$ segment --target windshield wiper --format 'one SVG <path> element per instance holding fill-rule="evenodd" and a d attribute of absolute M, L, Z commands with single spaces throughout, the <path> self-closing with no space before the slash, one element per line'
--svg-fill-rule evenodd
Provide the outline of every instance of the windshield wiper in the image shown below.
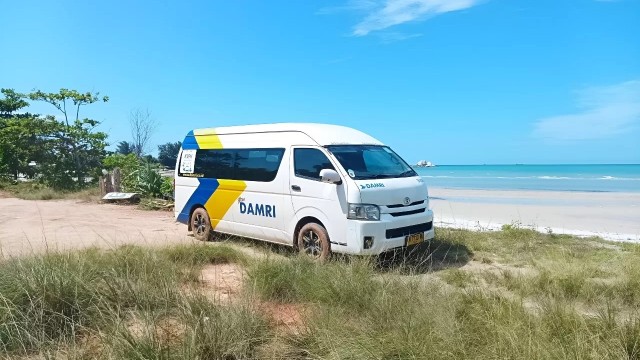
<path fill-rule="evenodd" d="M 415 171 L 413 170 L 408 170 L 398 175 L 398 177 L 408 177 L 417 175 Z"/>
<path fill-rule="evenodd" d="M 381 179 L 390 178 L 394 177 L 394 175 L 388 174 L 375 174 L 377 175 L 372 175 L 367 178 L 372 179 Z"/>

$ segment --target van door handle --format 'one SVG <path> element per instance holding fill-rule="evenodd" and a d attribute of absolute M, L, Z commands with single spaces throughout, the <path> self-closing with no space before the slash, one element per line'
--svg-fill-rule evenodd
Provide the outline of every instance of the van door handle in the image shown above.
<path fill-rule="evenodd" d="M 291 189 L 294 191 L 298 192 L 302 190 L 301 189 L 300 186 L 296 185 L 291 185 Z"/>

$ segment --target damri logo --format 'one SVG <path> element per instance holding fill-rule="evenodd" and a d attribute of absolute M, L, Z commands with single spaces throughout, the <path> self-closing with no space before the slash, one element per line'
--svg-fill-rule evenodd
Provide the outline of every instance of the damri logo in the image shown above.
<path fill-rule="evenodd" d="M 242 214 L 256 215 L 257 216 L 271 217 L 276 218 L 276 210 L 275 205 L 254 204 L 252 203 L 239 202 L 240 212 Z"/>
<path fill-rule="evenodd" d="M 386 186 L 382 183 L 370 183 L 368 184 L 360 184 L 361 189 L 378 188 L 384 187 Z"/>

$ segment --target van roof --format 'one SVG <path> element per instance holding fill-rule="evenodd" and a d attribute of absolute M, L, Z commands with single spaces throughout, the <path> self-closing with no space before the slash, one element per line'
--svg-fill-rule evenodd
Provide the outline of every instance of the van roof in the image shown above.
<path fill-rule="evenodd" d="M 338 125 L 314 123 L 275 123 L 271 124 L 263 124 L 223 127 L 199 129 L 194 130 L 193 134 L 197 136 L 204 135 L 217 135 L 232 134 L 255 133 L 282 132 L 300 132 L 305 134 L 320 145 L 334 145 L 345 144 L 368 145 L 383 145 L 383 143 L 367 134 L 355 129 Z"/>

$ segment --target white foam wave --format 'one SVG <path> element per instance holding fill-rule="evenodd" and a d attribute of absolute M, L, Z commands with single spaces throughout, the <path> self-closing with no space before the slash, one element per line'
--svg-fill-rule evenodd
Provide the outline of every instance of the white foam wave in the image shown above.
<path fill-rule="evenodd" d="M 539 179 L 552 180 L 572 180 L 589 179 L 587 178 L 577 178 L 558 176 L 540 176 L 536 177 Z"/>

